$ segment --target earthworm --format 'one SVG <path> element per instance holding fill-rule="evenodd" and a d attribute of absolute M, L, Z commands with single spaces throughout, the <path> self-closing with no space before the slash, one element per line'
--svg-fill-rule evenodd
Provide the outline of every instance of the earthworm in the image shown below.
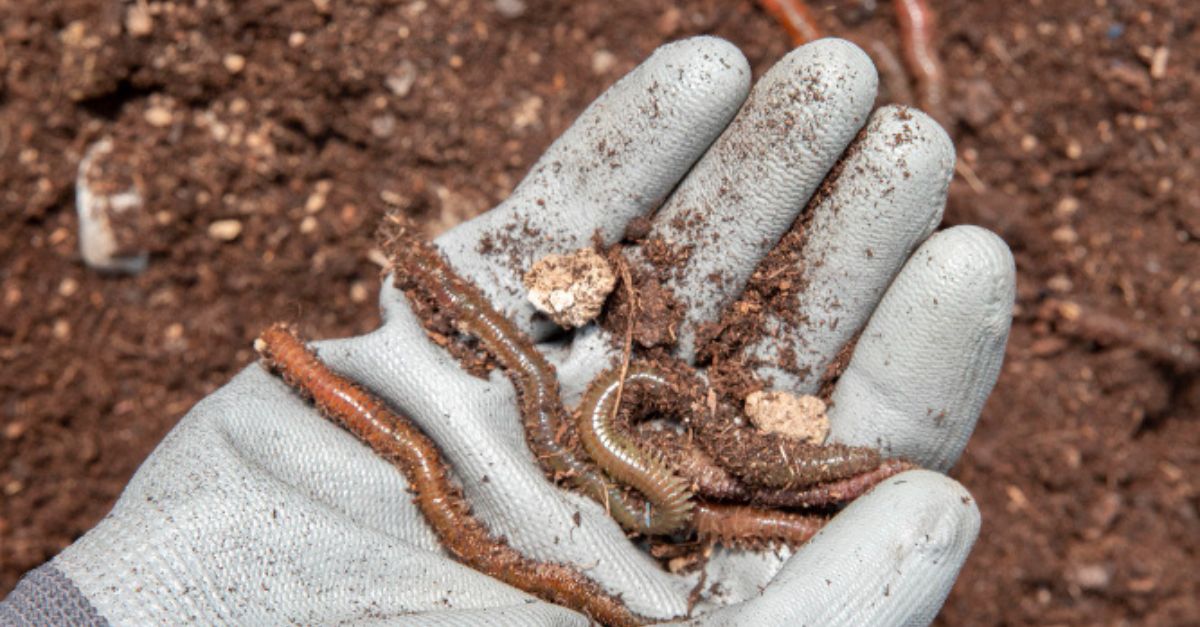
<path fill-rule="evenodd" d="M 646 504 L 607 481 L 594 465 L 578 456 L 560 440 L 560 431 L 573 428 L 559 395 L 555 370 L 528 338 L 503 316 L 495 311 L 475 287 L 459 277 L 432 246 L 400 232 L 396 237 L 405 239 L 393 248 L 397 257 L 397 281 L 422 291 L 442 309 L 451 312 L 457 326 L 466 333 L 476 337 L 487 351 L 498 361 L 516 389 L 529 445 L 537 458 L 542 460 L 554 478 L 561 478 L 580 491 L 606 506 L 611 516 L 626 530 L 648 534 L 670 533 L 679 527 L 678 513 Z"/>
<path fill-rule="evenodd" d="M 856 499 L 884 480 L 916 466 L 902 459 L 885 459 L 877 468 L 850 477 L 797 490 L 750 486 L 740 481 L 693 443 L 686 442 L 683 435 L 667 430 L 640 430 L 630 435 L 641 447 L 655 450 L 665 459 L 671 468 L 690 481 L 697 496 L 723 501 L 734 501 L 766 507 L 809 508 L 824 507 Z"/>
<path fill-rule="evenodd" d="M 780 542 L 795 547 L 807 542 L 829 519 L 823 515 L 791 513 L 739 505 L 722 505 L 697 502 L 694 509 L 694 524 L 700 539 L 713 540 L 727 546 L 755 547 L 764 543 Z"/>
<path fill-rule="evenodd" d="M 341 425 L 404 473 L 415 496 L 416 503 L 442 544 L 455 559 L 481 572 L 548 601 L 577 610 L 607 625 L 637 625 L 649 622 L 630 611 L 619 598 L 607 593 L 594 581 L 567 565 L 529 559 L 489 532 L 485 525 L 473 516 L 460 490 L 447 476 L 445 462 L 433 441 L 408 419 L 389 410 L 382 401 L 349 379 L 335 373 L 316 356 L 292 329 L 282 324 L 275 324 L 266 330 L 254 344 L 266 367 L 280 375 L 285 382 L 302 396 L 312 401 L 326 418 Z"/>
<path fill-rule="evenodd" d="M 742 481 L 750 485 L 782 489 L 797 489 L 848 478 L 873 470 L 879 466 L 881 459 L 879 452 L 868 447 L 854 447 L 841 444 L 813 444 L 775 433 L 761 431 L 747 425 L 735 425 L 735 420 L 718 418 L 716 411 L 697 411 L 689 423 L 697 430 L 699 443 L 710 456 Z"/>
<path fill-rule="evenodd" d="M 661 370 L 648 364 L 632 364 L 623 380 L 622 369 L 612 369 L 603 373 L 593 380 L 584 394 L 577 411 L 580 439 L 591 458 L 613 478 L 637 489 L 653 504 L 659 507 L 659 515 L 666 533 L 677 530 L 689 522 L 692 508 L 691 493 L 686 482 L 669 468 L 661 456 L 653 451 L 642 448 L 613 424 L 620 401 L 617 393 L 623 381 L 625 386 L 648 384 L 656 388 L 671 387 Z"/>
<path fill-rule="evenodd" d="M 820 28 L 808 7 L 802 0 L 758 0 L 763 9 L 775 19 L 785 30 L 789 35 L 794 45 L 798 46 L 818 39 L 822 36 Z"/>
<path fill-rule="evenodd" d="M 936 25 L 935 15 L 928 5 L 926 0 L 894 0 L 900 31 L 901 50 L 909 71 L 916 80 L 918 91 L 918 105 L 941 123 L 946 124 L 944 96 L 944 71 L 933 42 Z"/>

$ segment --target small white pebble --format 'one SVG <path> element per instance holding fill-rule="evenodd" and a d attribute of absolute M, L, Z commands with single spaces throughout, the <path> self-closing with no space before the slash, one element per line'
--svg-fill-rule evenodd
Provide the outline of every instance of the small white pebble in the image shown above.
<path fill-rule="evenodd" d="M 136 184 L 124 189 L 112 189 L 103 185 L 93 189 L 94 168 L 104 171 L 100 165 L 115 159 L 119 162 L 120 156 L 114 154 L 114 145 L 110 139 L 104 138 L 90 145 L 78 167 L 75 187 L 79 245 L 83 260 L 89 267 L 100 270 L 131 273 L 135 274 L 145 269 L 149 255 L 144 251 L 138 251 L 119 256 L 116 236 L 112 224 L 112 217 L 120 215 L 133 216 L 145 210 L 142 195 Z M 52 241 L 60 235 L 56 230 L 51 236 Z M 64 239 L 68 233 L 61 233 Z"/>
<path fill-rule="evenodd" d="M 409 94 L 417 78 L 418 74 L 417 69 L 414 63 L 408 60 L 403 60 L 385 77 L 385 86 L 395 95 L 402 98 Z"/>
<path fill-rule="evenodd" d="M 1078 234 L 1072 227 L 1064 225 L 1055 229 L 1051 234 L 1051 238 L 1056 242 L 1063 244 L 1070 244 L 1075 243 L 1078 239 Z"/>
<path fill-rule="evenodd" d="M 528 300 L 540 311 L 547 314 L 555 323 L 565 327 L 581 327 L 598 316 L 606 299 L 615 287 L 616 278 L 606 259 L 590 248 L 583 248 L 567 255 L 548 255 L 538 260 L 524 276 L 523 281 L 528 291 Z"/>
<path fill-rule="evenodd" d="M 591 68 L 594 74 L 601 75 L 606 74 L 615 67 L 618 58 L 612 53 L 606 50 L 601 49 L 593 53 L 591 60 Z"/>
<path fill-rule="evenodd" d="M 1151 78 L 1158 79 L 1165 77 L 1169 56 L 1169 50 L 1165 47 L 1158 47 L 1153 52 L 1151 56 L 1150 69 Z"/>
<path fill-rule="evenodd" d="M 1079 159 L 1082 154 L 1082 146 L 1077 140 L 1073 139 L 1068 141 L 1065 152 L 1068 158 L 1074 160 Z"/>
<path fill-rule="evenodd" d="M 135 37 L 143 37 L 148 35 L 153 31 L 154 25 L 153 17 L 150 14 L 146 6 L 139 3 L 130 6 L 125 15 L 125 27 L 128 32 Z"/>
<path fill-rule="evenodd" d="M 539 121 L 544 101 L 538 96 L 534 95 L 527 98 L 517 105 L 512 114 L 512 125 L 514 129 L 519 130 L 532 126 Z"/>
<path fill-rule="evenodd" d="M 502 16 L 510 19 L 519 17 L 525 13 L 526 9 L 526 3 L 522 0 L 494 0 L 494 5 L 497 12 Z"/>
<path fill-rule="evenodd" d="M 320 192 L 314 192 L 307 197 L 305 204 L 305 209 L 306 213 L 312 214 L 320 212 L 324 208 L 327 199 L 326 195 Z"/>
<path fill-rule="evenodd" d="M 227 54 L 223 59 L 223 64 L 227 71 L 234 74 L 241 72 L 245 68 L 246 62 L 245 57 L 239 54 Z"/>
<path fill-rule="evenodd" d="M 1111 578 L 1107 568 L 1099 564 L 1077 565 L 1071 574 L 1076 583 L 1085 590 L 1097 591 L 1107 588 Z"/>
<path fill-rule="evenodd" d="M 778 433 L 809 442 L 822 443 L 829 434 L 829 421 L 826 414 L 826 405 L 820 398 L 810 395 L 796 395 L 780 391 L 757 391 L 746 396 L 744 411 L 750 422 L 763 431 Z"/>
<path fill-rule="evenodd" d="M 73 278 L 68 277 L 63 279 L 58 286 L 58 294 L 68 299 L 78 291 L 79 285 L 78 281 Z"/>
<path fill-rule="evenodd" d="M 235 219 L 217 220 L 208 226 L 208 235 L 213 238 L 222 241 L 231 241 L 237 239 L 240 235 L 243 229 L 242 223 Z"/>
<path fill-rule="evenodd" d="M 1056 205 L 1054 211 L 1056 216 L 1063 218 L 1067 218 L 1072 216 L 1080 209 L 1080 201 L 1076 198 L 1068 196 L 1061 199 Z"/>
<path fill-rule="evenodd" d="M 153 126 L 162 128 L 170 125 L 173 120 L 173 116 L 167 108 L 156 105 L 147 109 L 144 114 L 144 119 Z"/>

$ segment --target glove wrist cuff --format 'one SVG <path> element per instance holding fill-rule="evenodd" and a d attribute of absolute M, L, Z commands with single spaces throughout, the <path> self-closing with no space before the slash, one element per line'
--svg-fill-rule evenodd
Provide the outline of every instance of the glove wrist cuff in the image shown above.
<path fill-rule="evenodd" d="M 86 598 L 75 584 L 60 571 L 48 563 L 25 575 L 10 594 L 0 604 L 0 624 L 18 626 L 51 625 L 101 627 L 109 625 Z"/>

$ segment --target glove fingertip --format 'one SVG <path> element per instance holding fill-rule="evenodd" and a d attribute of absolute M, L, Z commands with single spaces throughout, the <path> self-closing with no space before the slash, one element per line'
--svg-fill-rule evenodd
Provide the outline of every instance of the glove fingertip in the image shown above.
<path fill-rule="evenodd" d="M 666 44 L 657 49 L 651 58 L 660 57 L 665 65 L 679 70 L 678 82 L 716 95 L 729 94 L 725 97 L 741 94 L 732 99 L 736 107 L 750 90 L 751 70 L 748 60 L 737 46 L 725 39 L 708 35 L 701 35 Z"/>
<path fill-rule="evenodd" d="M 937 614 L 977 537 L 980 524 L 979 510 L 970 494 L 955 481 L 937 473 L 919 470 L 897 475 L 853 503 L 792 557 L 760 596 L 742 604 L 724 608 L 704 617 L 704 622 L 773 625 L 796 624 L 844 625 L 877 624 L 929 624 Z"/>

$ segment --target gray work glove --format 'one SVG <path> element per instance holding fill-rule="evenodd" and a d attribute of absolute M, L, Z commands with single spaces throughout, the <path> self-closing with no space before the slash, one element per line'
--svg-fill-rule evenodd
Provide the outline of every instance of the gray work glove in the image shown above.
<path fill-rule="evenodd" d="M 549 328 L 533 320 L 519 279 L 535 258 L 588 246 L 597 231 L 607 243 L 619 239 L 627 222 L 670 196 L 654 218 L 653 233 L 694 248 L 688 266 L 671 285 L 690 308 L 677 354 L 692 356 L 697 324 L 712 320 L 736 297 L 760 259 L 789 228 L 848 145 L 862 132 L 834 184 L 824 189 L 808 228 L 799 316 L 769 321 L 778 337 L 753 349 L 771 360 L 786 345 L 810 378 L 764 368 L 777 387 L 808 393 L 842 345 L 863 331 L 830 407 L 833 440 L 873 446 L 931 469 L 900 474 L 853 503 L 802 549 L 756 553 L 718 549 L 710 561 L 694 616 L 711 624 L 923 624 L 933 620 L 978 533 L 979 512 L 966 490 L 942 474 L 962 452 L 1000 368 L 1014 294 L 1014 267 L 1005 243 L 983 229 L 960 226 L 935 235 L 954 165 L 953 147 L 943 130 L 922 113 L 892 106 L 871 114 L 878 78 L 866 54 L 845 40 L 821 40 L 784 57 L 750 92 L 750 69 L 740 52 L 723 40 L 701 37 L 665 46 L 597 100 L 549 150 L 507 202 L 436 240 L 449 261 L 535 338 L 547 339 Z M 272 623 L 587 624 L 583 615 L 544 602 L 450 560 L 407 494 L 405 477 L 255 364 L 193 408 L 142 466 L 109 516 L 52 562 L 101 616 L 115 623 Z M 478 518 L 527 556 L 575 565 L 642 615 L 665 619 L 683 615 L 699 575 L 673 576 L 627 539 L 601 505 L 549 483 L 527 448 L 511 383 L 496 371 L 487 381 L 469 375 L 424 333 L 404 298 L 389 282 L 380 293 L 385 323 L 369 336 L 317 343 L 320 357 L 416 421 L 442 449 Z M 614 352 L 603 332 L 592 326 L 542 346 L 558 367 L 564 396 L 570 403 Z"/>

